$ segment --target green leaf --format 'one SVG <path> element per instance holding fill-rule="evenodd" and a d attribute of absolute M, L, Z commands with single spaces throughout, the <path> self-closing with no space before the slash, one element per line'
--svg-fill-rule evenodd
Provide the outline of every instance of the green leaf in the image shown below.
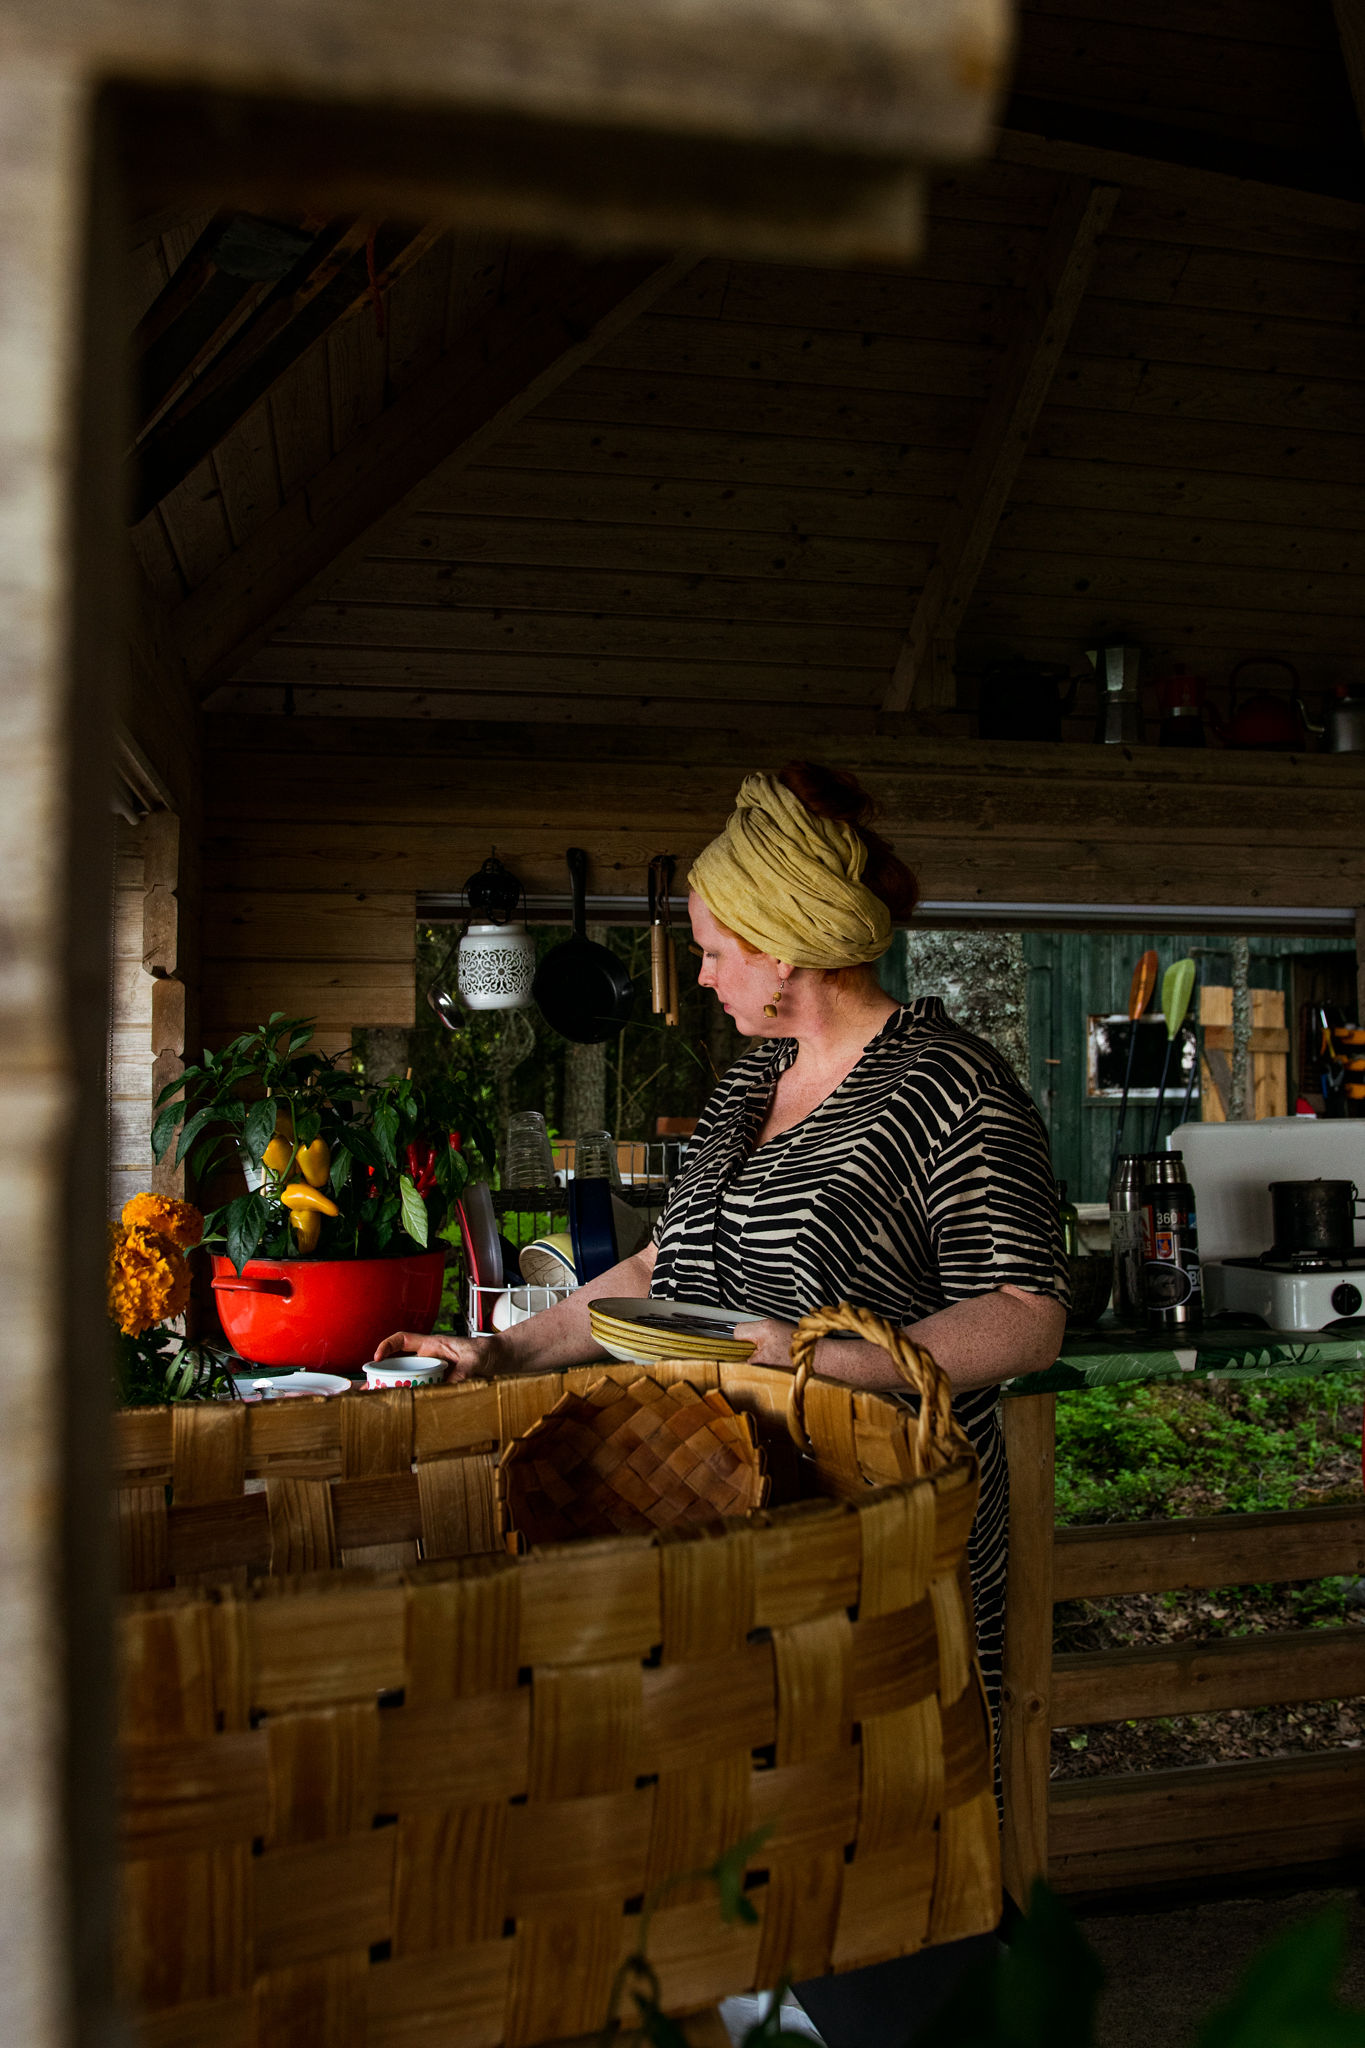
<path fill-rule="evenodd" d="M 276 1125 L 278 1105 L 272 1098 L 266 1098 L 253 1104 L 247 1115 L 241 1142 L 253 1165 L 260 1166 L 267 1147 L 273 1138 Z"/>
<path fill-rule="evenodd" d="M 1253 1960 L 1229 2003 L 1209 2017 L 1198 2035 L 1197 2048 L 1361 2048 L 1365 2042 L 1365 2014 L 1344 2009 L 1335 1995 L 1344 1957 L 1346 1932 L 1344 1912 L 1334 1909 L 1292 1928 L 1265 1948 Z"/>
<path fill-rule="evenodd" d="M 337 1140 L 332 1147 L 331 1169 L 330 1178 L 333 1191 L 339 1195 L 349 1183 L 353 1164 L 353 1156 L 347 1144 Z"/>
<path fill-rule="evenodd" d="M 756 1831 L 724 1851 L 708 1873 L 716 1883 L 722 1916 L 727 1924 L 738 1920 L 751 1924 L 758 1917 L 744 1890 L 744 1879 L 747 1868 L 773 1832 L 770 1825 Z"/>
<path fill-rule="evenodd" d="M 199 1110 L 187 1120 L 181 1131 L 174 1158 L 174 1165 L 179 1166 L 196 1138 L 209 1122 L 223 1119 L 224 1111 L 218 1104 L 211 1104 Z"/>
<path fill-rule="evenodd" d="M 372 1132 L 362 1124 L 353 1123 L 347 1126 L 345 1142 L 348 1149 L 361 1164 L 380 1168 L 386 1163 L 383 1153 Z"/>
<path fill-rule="evenodd" d="M 151 1141 L 154 1158 L 159 1164 L 170 1145 L 176 1129 L 184 1113 L 183 1105 L 173 1105 L 162 1112 L 157 1118 L 152 1130 Z"/>
<path fill-rule="evenodd" d="M 227 1253 L 239 1275 L 250 1258 L 254 1256 L 265 1233 L 269 1218 L 269 1205 L 260 1194 L 250 1193 L 229 1204 L 226 1213 L 226 1245 Z"/>
<path fill-rule="evenodd" d="M 309 1110 L 300 1114 L 297 1120 L 296 1129 L 299 1144 L 301 1147 L 309 1144 L 318 1136 L 321 1128 L 321 1117 L 317 1111 Z"/>
<path fill-rule="evenodd" d="M 406 1174 L 400 1176 L 399 1186 L 403 1226 L 409 1236 L 426 1249 L 428 1242 L 428 1220 L 425 1205 L 410 1175 Z"/>
<path fill-rule="evenodd" d="M 392 1103 L 383 1103 L 372 1118 L 372 1130 L 381 1154 L 382 1163 L 392 1168 L 397 1166 L 396 1141 L 399 1124 L 398 1111 Z"/>
<path fill-rule="evenodd" d="M 185 1069 L 178 1078 L 168 1083 L 157 1095 L 153 1107 L 159 1109 L 164 1104 L 172 1099 L 199 1077 L 200 1070 L 191 1067 Z"/>

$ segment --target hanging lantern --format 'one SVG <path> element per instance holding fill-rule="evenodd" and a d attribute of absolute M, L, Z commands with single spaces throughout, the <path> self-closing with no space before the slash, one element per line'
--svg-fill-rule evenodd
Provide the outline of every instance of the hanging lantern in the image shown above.
<path fill-rule="evenodd" d="M 511 1010 L 529 1007 L 536 962 L 535 943 L 523 919 L 513 916 L 524 895 L 521 882 L 493 854 L 465 884 L 464 893 L 471 915 L 458 947 L 457 979 L 460 996 L 470 1010 Z"/>

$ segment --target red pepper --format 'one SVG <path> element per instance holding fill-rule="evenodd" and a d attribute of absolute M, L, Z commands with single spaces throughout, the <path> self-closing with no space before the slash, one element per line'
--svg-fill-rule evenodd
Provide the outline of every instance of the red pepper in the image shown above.
<path fill-rule="evenodd" d="M 428 1139 L 409 1142 L 405 1153 L 409 1174 L 419 1195 L 425 1196 L 434 1187 L 436 1154 L 435 1147 Z"/>
<path fill-rule="evenodd" d="M 453 1130 L 448 1135 L 449 1150 L 457 1153 L 462 1150 L 462 1136 L 458 1130 Z"/>

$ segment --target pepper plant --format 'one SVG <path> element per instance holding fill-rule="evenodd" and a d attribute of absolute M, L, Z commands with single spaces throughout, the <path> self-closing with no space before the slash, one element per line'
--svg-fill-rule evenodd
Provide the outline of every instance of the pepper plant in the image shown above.
<path fill-rule="evenodd" d="M 158 1096 L 151 1144 L 158 1162 L 172 1149 L 199 1186 L 225 1166 L 241 1165 L 248 1188 L 205 1216 L 205 1244 L 221 1244 L 239 1272 L 251 1256 L 353 1259 L 408 1255 L 428 1247 L 444 1226 L 468 1176 L 457 1119 L 461 1112 L 460 1092 L 438 1079 L 419 1084 L 406 1079 L 370 1086 L 312 1048 L 313 1021 L 279 1014 L 188 1068 Z"/>

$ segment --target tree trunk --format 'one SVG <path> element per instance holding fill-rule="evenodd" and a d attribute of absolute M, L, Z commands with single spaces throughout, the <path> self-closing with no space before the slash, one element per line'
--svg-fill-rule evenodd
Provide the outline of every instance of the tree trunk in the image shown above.
<path fill-rule="evenodd" d="M 564 1064 L 564 1091 L 563 1130 L 566 1137 L 575 1139 L 580 1132 L 607 1128 L 606 1093 L 606 1048 L 604 1044 L 590 1045 L 571 1044 L 566 1050 Z M 586 927 L 588 939 L 598 943 L 606 944 L 606 926 L 591 924 Z"/>

